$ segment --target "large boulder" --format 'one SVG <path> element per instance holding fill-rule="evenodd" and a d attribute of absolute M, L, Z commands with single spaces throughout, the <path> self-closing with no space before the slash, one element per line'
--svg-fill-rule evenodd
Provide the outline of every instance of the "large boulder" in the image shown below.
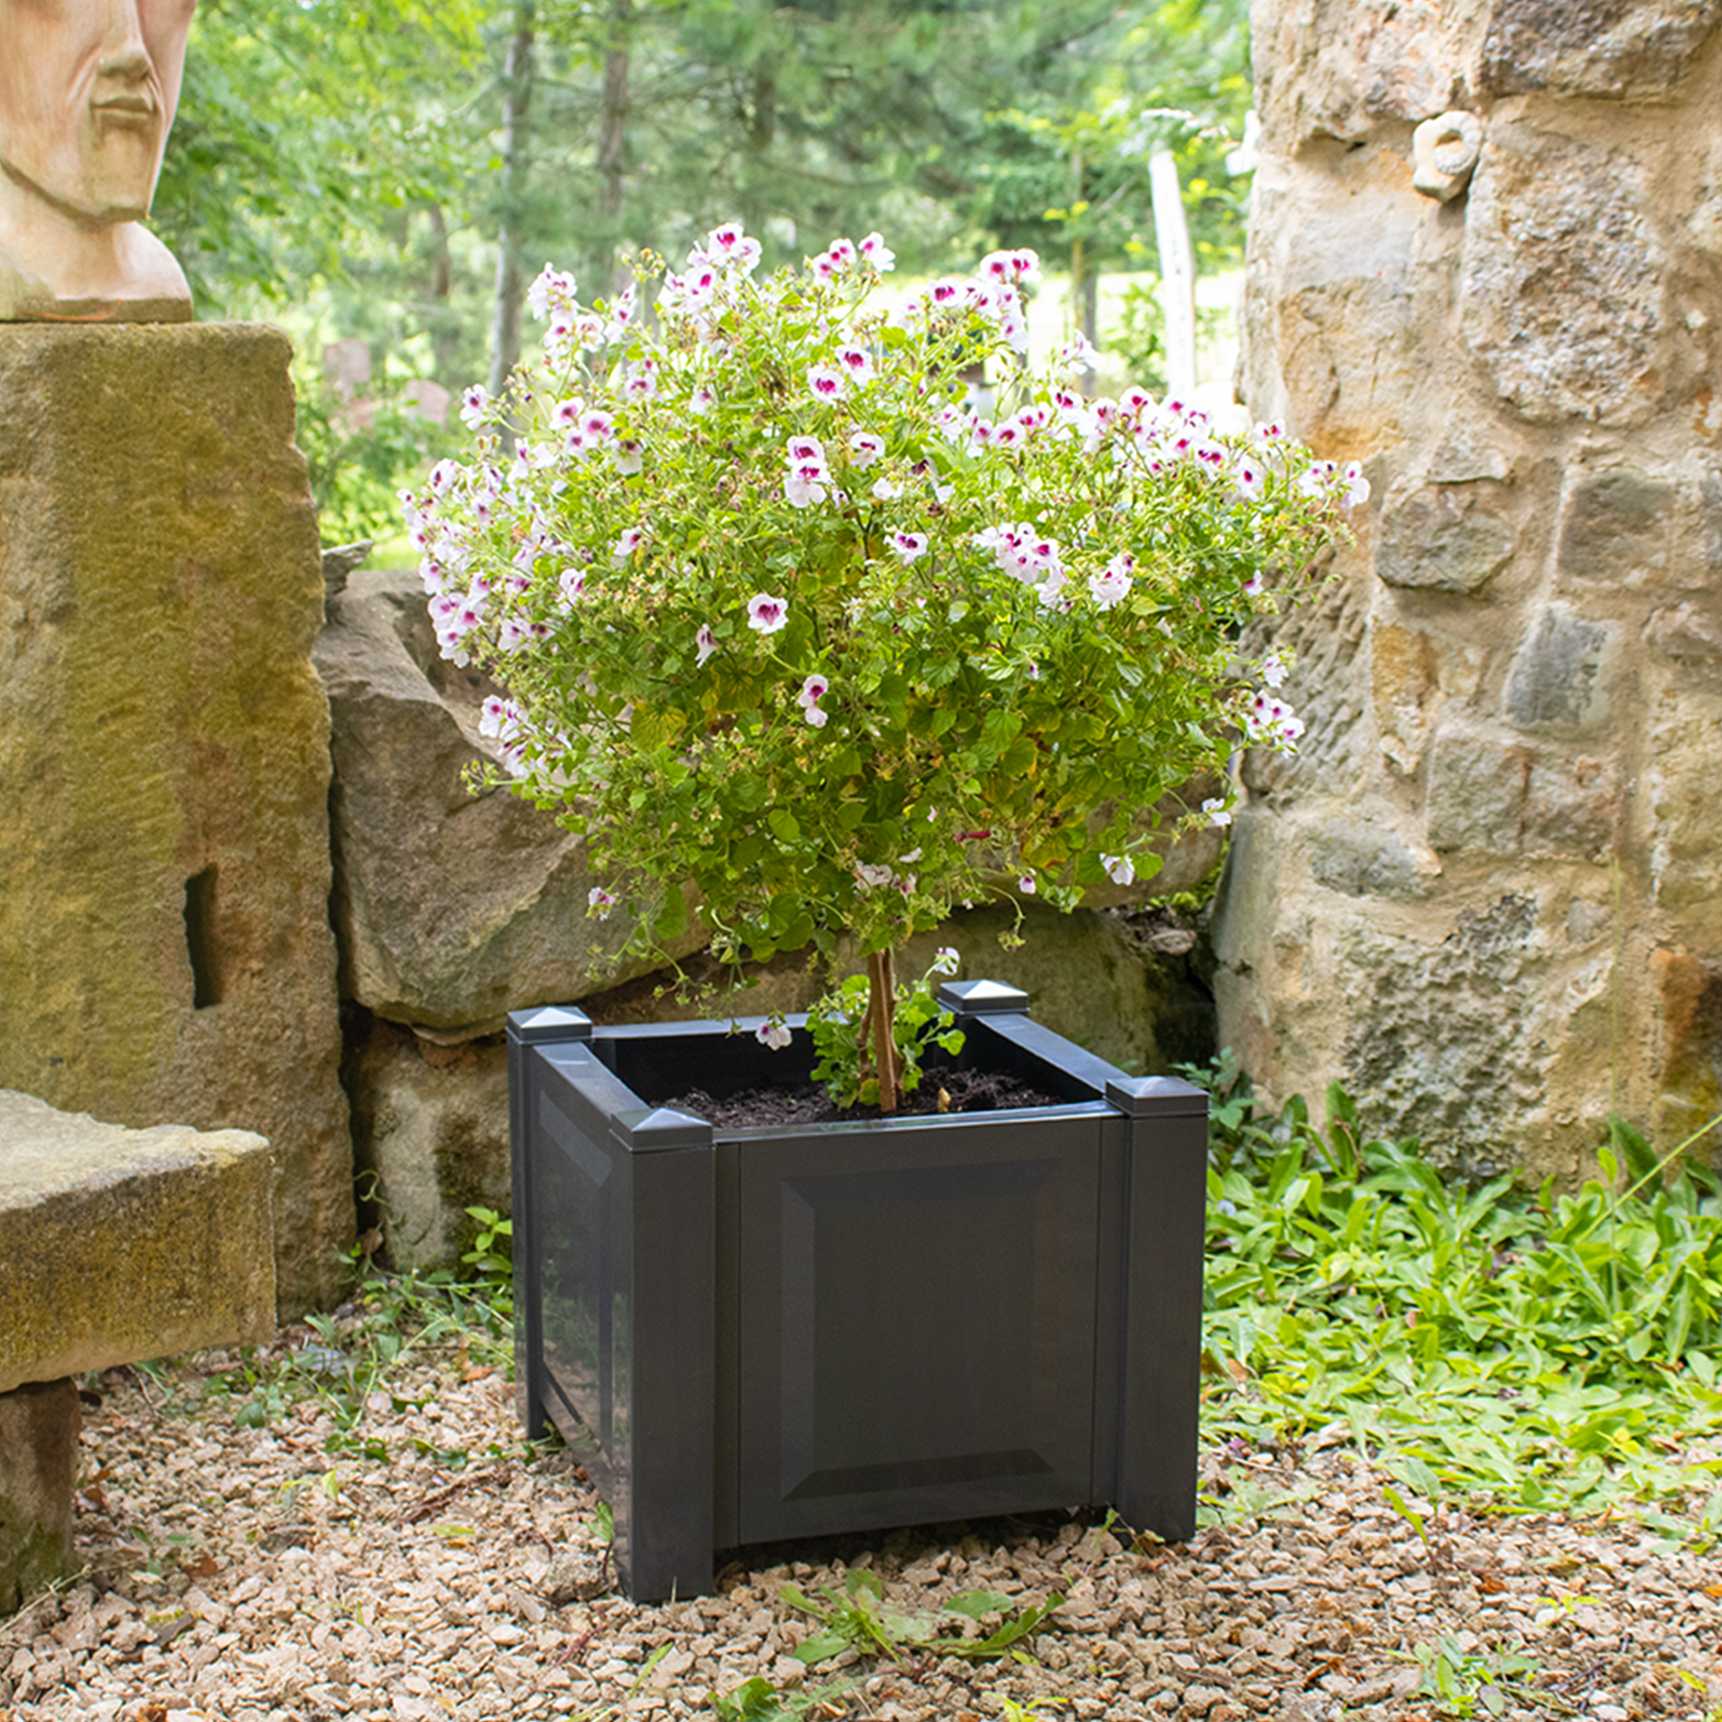
<path fill-rule="evenodd" d="M 575 1000 L 642 974 L 648 964 L 619 962 L 626 927 L 589 918 L 587 898 L 596 878 L 586 867 L 584 846 L 539 810 L 503 790 L 472 797 L 461 775 L 470 762 L 495 757 L 495 746 L 477 733 L 481 702 L 492 687 L 479 675 L 440 659 L 416 575 L 376 570 L 354 574 L 331 602 L 329 623 L 316 646 L 316 662 L 330 696 L 334 722 L 336 902 L 347 995 L 379 1017 L 446 1041 L 495 1035 L 511 1009 L 552 1000 Z M 1160 874 L 1127 888 L 1106 884 L 1089 891 L 1091 908 L 1131 905 L 1198 887 L 1220 864 L 1222 833 L 1202 826 L 1169 842 Z M 1159 811 L 1168 823 L 1217 787 L 1204 781 Z M 696 928 L 667 955 L 691 955 L 704 941 Z"/>
<path fill-rule="evenodd" d="M 588 894 L 595 882 L 582 845 L 536 808 L 503 790 L 472 796 L 462 780 L 466 766 L 495 752 L 477 733 L 485 681 L 440 659 L 417 577 L 408 571 L 357 572 L 330 604 L 330 618 L 314 654 L 334 715 L 336 905 L 346 992 L 377 1017 L 458 1038 L 496 1033 L 512 1007 L 578 997 L 639 970 L 617 968 L 626 927 L 588 917 Z"/>
<path fill-rule="evenodd" d="M 511 1204 L 506 1043 L 498 1036 L 475 1038 L 451 1046 L 430 1041 L 401 1026 L 374 1018 L 352 1051 L 349 1067 L 361 1188 L 374 1205 L 386 1257 L 396 1269 L 429 1271 L 457 1266 L 477 1230 L 468 1210 L 475 1205 L 506 1213 Z"/>
<path fill-rule="evenodd" d="M 353 1234 L 351 1142 L 343 1088 L 330 894 L 328 707 L 308 657 L 324 609 L 319 544 L 306 464 L 295 448 L 289 341 L 260 326 L 189 324 L 174 327 L 0 327 L 0 635 L 7 643 L 0 698 L 0 1084 L 134 1126 L 174 1117 L 201 1128 L 246 1127 L 269 1137 L 286 1169 L 278 1211 L 279 1295 L 290 1314 L 337 1299 Z"/>

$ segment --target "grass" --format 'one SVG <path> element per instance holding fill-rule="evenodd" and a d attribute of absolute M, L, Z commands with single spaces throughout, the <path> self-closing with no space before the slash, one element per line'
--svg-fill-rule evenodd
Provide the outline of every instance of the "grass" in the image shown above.
<path fill-rule="evenodd" d="M 1325 1134 L 1300 1099 L 1262 1118 L 1233 1070 L 1197 1072 L 1215 1094 L 1207 1245 L 1205 1439 L 1244 1450 L 1317 1440 L 1353 1442 L 1425 1501 L 1459 1498 L 1496 1511 L 1594 1513 L 1635 1504 L 1653 1528 L 1704 1549 L 1722 1542 L 1722 1379 L 1722 1179 L 1687 1154 L 1697 1137 L 1659 1161 L 1639 1135 L 1616 1123 L 1591 1179 L 1574 1192 L 1526 1188 L 1505 1177 L 1475 1187 L 1437 1173 L 1412 1145 L 1364 1138 L 1350 1097 L 1330 1092 Z M 1687 1496 L 1677 1519 L 1654 1504 Z"/>

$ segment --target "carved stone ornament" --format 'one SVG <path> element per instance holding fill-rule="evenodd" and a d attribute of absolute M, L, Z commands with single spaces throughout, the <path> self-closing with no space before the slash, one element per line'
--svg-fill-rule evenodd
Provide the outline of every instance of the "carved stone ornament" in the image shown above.
<path fill-rule="evenodd" d="M 0 321 L 187 321 L 192 315 L 189 289 L 179 265 L 162 242 L 141 225 L 149 212 L 178 103 L 188 35 L 197 0 L 0 0 Z"/>
<path fill-rule="evenodd" d="M 1477 163 L 1482 141 L 1482 125 L 1475 114 L 1462 110 L 1453 110 L 1419 124 L 1413 134 L 1413 186 L 1419 191 L 1444 203 L 1452 200 L 1465 190 Z"/>

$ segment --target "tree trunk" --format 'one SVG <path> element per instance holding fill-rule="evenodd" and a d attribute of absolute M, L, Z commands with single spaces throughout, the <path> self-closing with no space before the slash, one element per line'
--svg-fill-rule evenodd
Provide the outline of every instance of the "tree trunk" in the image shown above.
<path fill-rule="evenodd" d="M 493 396 L 502 392 L 521 354 L 523 207 L 529 145 L 529 128 L 536 26 L 536 0 L 517 0 L 505 67 L 502 154 L 502 203 L 493 312 L 489 387 Z"/>
<path fill-rule="evenodd" d="M 614 0 L 611 11 L 610 36 L 604 63 L 597 160 L 600 183 L 601 237 L 609 251 L 602 268 L 613 275 L 613 288 L 619 292 L 627 280 L 616 261 L 623 242 L 623 214 L 626 200 L 625 147 L 630 98 L 631 0 Z"/>
<path fill-rule="evenodd" d="M 888 1114 L 897 1111 L 899 1069 L 894 1040 L 895 994 L 894 961 L 889 950 L 870 955 L 868 959 L 869 1001 L 866 1023 L 871 1025 L 874 1061 L 879 1085 L 879 1104 L 881 1112 Z"/>
<path fill-rule="evenodd" d="M 456 374 L 460 340 L 460 331 L 452 307 L 453 270 L 446 217 L 442 205 L 432 202 L 426 208 L 431 233 L 430 326 L 436 380 L 452 390 L 459 390 L 467 380 Z"/>

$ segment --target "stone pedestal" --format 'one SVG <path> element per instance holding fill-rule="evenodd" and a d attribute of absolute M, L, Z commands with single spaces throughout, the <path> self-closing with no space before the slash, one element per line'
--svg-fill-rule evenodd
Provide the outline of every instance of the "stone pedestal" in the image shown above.
<path fill-rule="evenodd" d="M 1722 734 L 1722 414 L 1714 379 L 1722 317 L 1722 6 L 1634 0 L 1599 8 L 1500 0 L 1444 8 L 1371 0 L 1256 0 L 1253 39 L 1262 138 L 1248 259 L 1245 385 L 1257 418 L 1282 417 L 1321 454 L 1362 457 L 1376 493 L 1326 600 L 1288 630 L 1302 658 L 1288 694 L 1310 727 L 1298 760 L 1254 761 L 1217 925 L 1221 1035 L 1268 1092 L 1319 1095 L 1336 1078 L 1357 1093 L 1369 1128 L 1419 1135 L 1435 1152 L 1475 1166 L 1522 1163 L 1568 1176 L 1584 1170 L 1611 1111 L 1655 1130 L 1668 1147 L 1722 1104 L 1722 866 L 1714 810 Z M 1474 174 L 1418 186 L 1415 136 L 1435 118 L 1477 145 Z"/>
<path fill-rule="evenodd" d="M 77 1465 L 79 1401 L 75 1385 L 69 1378 L 49 1383 L 24 1386 L 0 1395 L 0 1620 L 15 1610 L 25 1600 L 63 1575 L 70 1562 L 72 1535 L 72 1497 Z"/>
<path fill-rule="evenodd" d="M 56 1110 L 33 1097 L 0 1090 L 0 1617 L 65 1570 L 69 1561 L 78 1404 L 73 1375 L 212 1345 L 263 1342 L 274 1333 L 273 1177 L 270 1145 L 247 1132 L 200 1133 L 174 1125 L 135 1131 Z"/>
<path fill-rule="evenodd" d="M 332 1297 L 341 1281 L 336 1252 L 352 1238 L 351 1144 L 339 1065 L 335 946 L 329 922 L 329 728 L 326 701 L 308 659 L 324 606 L 317 533 L 304 462 L 296 450 L 287 339 L 266 327 L 194 325 L 170 327 L 0 327 L 0 820 L 0 1084 L 123 1123 L 246 1127 L 270 1138 L 278 1157 L 277 1246 L 282 1312 L 296 1313 Z"/>

